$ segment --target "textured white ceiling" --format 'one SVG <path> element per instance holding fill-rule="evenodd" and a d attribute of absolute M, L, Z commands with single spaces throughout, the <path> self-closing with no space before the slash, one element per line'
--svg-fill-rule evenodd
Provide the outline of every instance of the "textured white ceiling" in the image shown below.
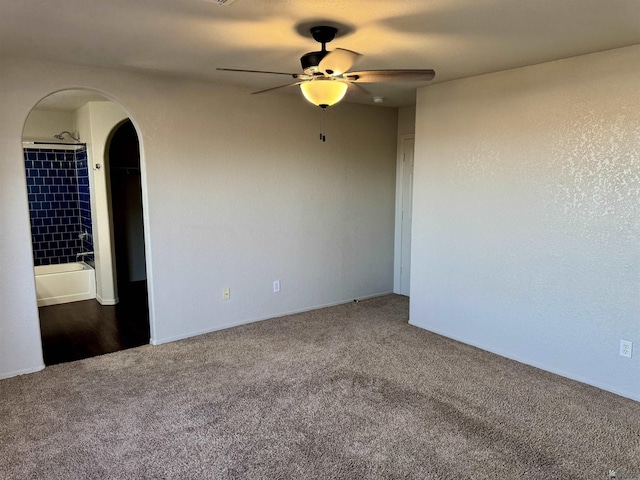
<path fill-rule="evenodd" d="M 217 67 L 256 69 L 300 73 L 299 56 L 320 46 L 308 36 L 303 36 L 298 32 L 315 23 L 341 24 L 344 32 L 328 46 L 346 48 L 363 54 L 355 70 L 378 69 L 432 68 L 437 72 L 434 83 L 640 43 L 640 0 L 236 0 L 232 5 L 220 6 L 212 0 L 4 0 L 0 4 L 0 55 L 36 58 L 79 64 L 162 72 L 252 88 L 258 90 L 288 83 L 288 77 L 260 74 L 240 74 L 216 71 Z M 385 106 L 413 105 L 417 83 L 388 85 L 367 84 L 371 94 L 385 96 Z M 293 88 L 264 95 L 277 95 L 286 92 L 300 94 Z"/>

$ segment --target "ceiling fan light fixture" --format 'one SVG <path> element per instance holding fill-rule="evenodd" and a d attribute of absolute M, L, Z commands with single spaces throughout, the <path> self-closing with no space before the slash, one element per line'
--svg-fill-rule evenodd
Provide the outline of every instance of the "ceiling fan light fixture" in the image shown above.
<path fill-rule="evenodd" d="M 300 84 L 301 91 L 306 99 L 313 104 L 325 108 L 335 104 L 342 100 L 346 93 L 348 86 L 346 82 L 331 78 L 317 78 Z"/>

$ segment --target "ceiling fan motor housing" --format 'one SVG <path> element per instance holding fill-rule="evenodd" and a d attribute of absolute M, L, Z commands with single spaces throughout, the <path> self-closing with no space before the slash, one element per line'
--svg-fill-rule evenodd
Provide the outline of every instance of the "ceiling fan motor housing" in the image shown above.
<path fill-rule="evenodd" d="M 321 60 L 327 55 L 326 44 L 332 41 L 335 37 L 337 33 L 337 28 L 329 26 L 315 26 L 310 29 L 311 36 L 318 42 L 322 44 L 322 50 L 320 51 L 311 52 L 307 53 L 300 58 L 302 69 L 306 74 L 311 75 L 318 72 L 318 66 Z"/>
<path fill-rule="evenodd" d="M 304 72 L 311 75 L 318 72 L 318 66 L 321 60 L 326 56 L 328 52 L 326 51 L 319 51 L 311 52 L 307 53 L 300 58 L 301 65 Z"/>

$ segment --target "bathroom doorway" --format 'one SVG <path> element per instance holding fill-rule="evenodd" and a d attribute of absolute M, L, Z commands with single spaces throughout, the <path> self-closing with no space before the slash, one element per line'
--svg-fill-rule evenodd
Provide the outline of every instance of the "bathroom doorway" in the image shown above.
<path fill-rule="evenodd" d="M 23 144 L 35 266 L 39 267 L 36 283 L 45 366 L 80 359 L 146 344 L 150 342 L 150 321 L 147 290 L 143 227 L 142 184 L 140 173 L 140 150 L 136 131 L 126 111 L 119 105 L 97 92 L 85 90 L 68 90 L 55 93 L 41 100 L 31 111 L 23 129 Z M 118 146 L 121 126 L 135 139 L 135 165 L 124 170 L 130 177 L 137 174 L 137 194 L 115 182 L 112 189 L 109 149 L 113 145 Z M 132 198 L 136 199 L 134 227 L 138 233 L 133 254 L 126 250 L 119 255 L 127 263 L 117 264 L 120 247 L 115 245 L 115 237 L 125 230 L 125 238 L 131 238 L 132 218 L 129 207 L 123 221 L 113 213 L 122 204 L 131 203 Z M 82 289 L 82 295 L 60 290 L 64 286 Z M 125 274 L 130 284 L 117 284 L 117 274 Z M 116 171 L 123 165 L 114 155 Z M 129 265 L 138 276 L 127 275 Z M 90 278 L 91 287 L 86 289 L 84 279 Z"/>

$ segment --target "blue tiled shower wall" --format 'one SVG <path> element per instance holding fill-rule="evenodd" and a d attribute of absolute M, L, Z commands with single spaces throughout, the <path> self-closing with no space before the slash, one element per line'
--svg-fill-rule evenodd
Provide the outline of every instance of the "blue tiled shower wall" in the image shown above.
<path fill-rule="evenodd" d="M 90 207 L 89 174 L 86 148 L 78 149 L 25 148 L 24 153 L 34 260 L 35 266 L 76 262 L 78 252 L 93 252 L 92 225 Z M 93 263 L 93 254 L 84 258 L 89 263 Z M 82 232 L 88 234 L 81 237 Z"/>

